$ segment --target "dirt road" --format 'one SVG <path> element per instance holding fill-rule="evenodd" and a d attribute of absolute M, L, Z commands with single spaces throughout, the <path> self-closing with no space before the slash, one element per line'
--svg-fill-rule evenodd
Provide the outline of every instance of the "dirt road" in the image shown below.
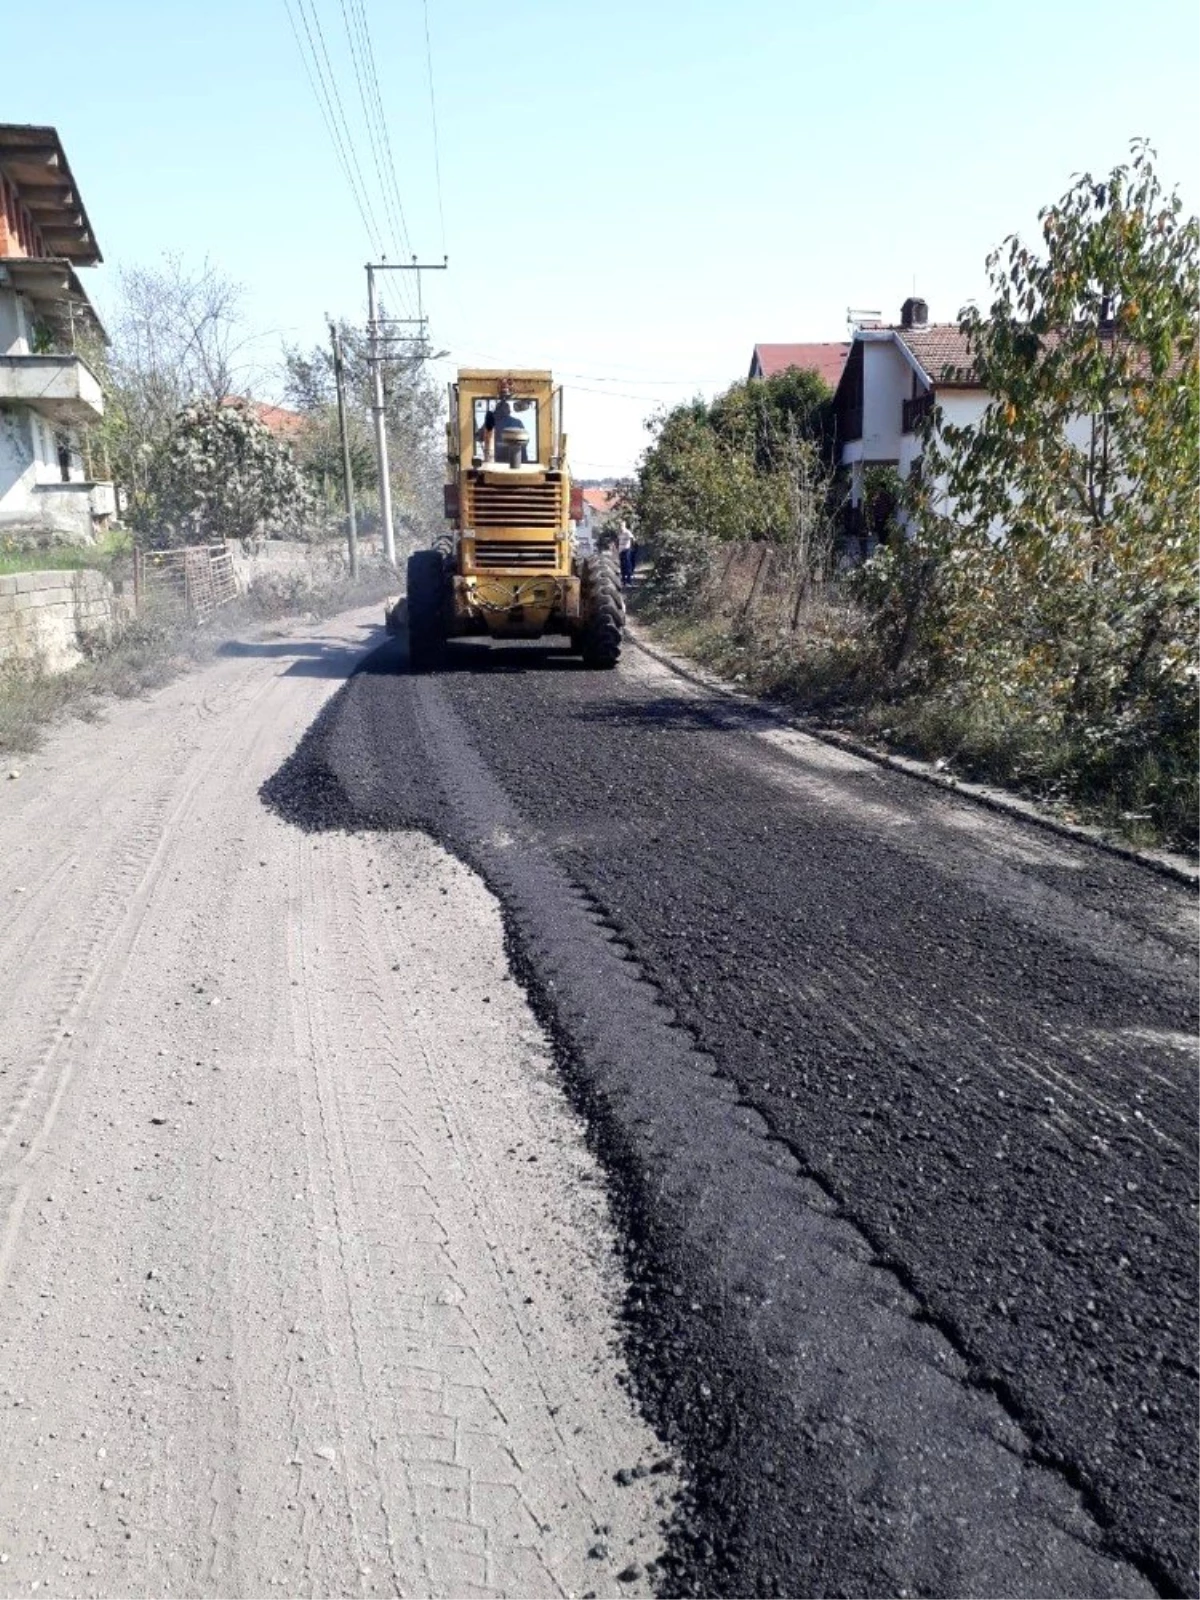
<path fill-rule="evenodd" d="M 278 814 L 313 835 L 422 826 L 480 871 L 503 902 L 518 968 L 556 1043 L 619 1194 L 631 1293 L 628 1349 L 642 1404 L 685 1459 L 693 1495 L 665 1556 L 673 1593 L 1026 1595 L 1196 1594 L 1196 895 L 1181 885 L 781 729 L 752 706 L 694 687 L 633 649 L 616 674 L 589 673 L 555 648 L 458 643 L 436 676 L 410 677 L 400 640 L 370 659 L 266 787 Z"/>
<path fill-rule="evenodd" d="M 612 1229 L 600 1174 L 561 1092 L 546 1039 L 508 969 L 498 905 L 476 877 L 422 833 L 305 835 L 264 807 L 257 794 L 377 634 L 375 613 L 225 652 L 215 665 L 91 725 L 63 728 L 0 789 L 0 955 L 6 1017 L 0 1049 L 0 1592 L 109 1595 L 416 1594 L 451 1595 L 647 1592 L 671 1480 L 659 1445 L 622 1387 Z"/>

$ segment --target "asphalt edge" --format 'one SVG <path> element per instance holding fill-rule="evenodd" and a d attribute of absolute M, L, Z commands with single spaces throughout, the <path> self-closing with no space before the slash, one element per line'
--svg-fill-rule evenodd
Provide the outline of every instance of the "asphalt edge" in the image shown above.
<path fill-rule="evenodd" d="M 740 690 L 705 667 L 667 649 L 658 641 L 647 643 L 647 626 L 627 619 L 625 639 L 636 648 L 684 680 L 733 700 L 748 704 L 779 725 L 851 754 L 974 802 L 990 810 L 1033 825 L 1051 833 L 1094 848 L 1195 889 L 1200 886 L 1200 864 L 1176 852 L 1139 849 L 1113 839 L 1099 828 L 1060 819 L 1031 801 L 1002 790 L 943 774 L 931 763 L 884 750 L 852 735 L 817 724 L 772 702 Z"/>

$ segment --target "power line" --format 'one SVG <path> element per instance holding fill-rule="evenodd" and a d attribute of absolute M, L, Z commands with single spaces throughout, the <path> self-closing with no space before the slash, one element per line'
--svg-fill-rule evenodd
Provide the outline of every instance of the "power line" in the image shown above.
<path fill-rule="evenodd" d="M 357 149 L 349 128 L 332 64 L 323 34 L 317 0 L 309 0 L 309 5 L 312 12 L 334 99 L 350 153 L 359 182 L 367 202 L 367 209 L 374 215 L 358 158 Z M 305 15 L 305 0 L 297 0 L 303 19 Z M 321 65 L 318 61 L 318 72 Z"/>
<path fill-rule="evenodd" d="M 438 126 L 429 22 L 428 0 L 423 0 L 423 11 L 427 69 L 431 114 L 435 175 L 441 237 L 441 247 L 444 254 L 447 250 L 442 184 L 441 177 Z"/>
<path fill-rule="evenodd" d="M 390 133 L 379 87 L 379 81 L 369 23 L 364 0 L 350 0 L 353 6 L 356 2 L 366 49 L 366 63 L 369 80 L 372 85 L 379 124 L 382 131 L 386 158 L 386 166 L 399 217 L 404 247 L 407 253 L 412 254 L 411 243 L 395 173 L 395 163 L 390 141 Z"/>
<path fill-rule="evenodd" d="M 636 383 L 643 381 L 635 379 L 611 379 L 588 374 L 579 374 L 555 367 L 554 372 L 556 379 L 571 380 L 567 386 L 573 391 L 599 395 L 600 397 L 636 401 L 646 405 L 652 405 L 667 402 L 655 394 L 591 387 L 593 383 L 607 384 L 624 381 Z M 705 380 L 697 378 L 644 380 L 644 386 L 651 388 L 684 390 L 703 384 L 729 386 L 738 380 L 727 377 L 720 379 Z M 499 369 L 512 364 L 500 357 L 486 352 L 476 352 L 470 360 L 474 363 L 492 363 Z"/>
<path fill-rule="evenodd" d="M 350 0 L 352 12 L 356 18 L 364 66 L 364 74 L 373 106 L 376 125 L 379 131 L 384 157 L 383 163 L 386 188 L 398 222 L 398 241 L 396 254 L 414 255 L 396 174 L 390 139 L 390 131 L 382 99 L 370 25 L 365 0 Z M 413 287 L 404 279 L 400 291 L 405 309 L 411 313 L 414 309 Z"/>
<path fill-rule="evenodd" d="M 307 78 L 374 255 L 387 257 L 387 234 L 397 256 L 409 250 L 408 231 L 391 156 L 390 136 L 383 107 L 364 0 L 339 1 L 378 188 L 373 200 L 346 105 L 322 24 L 318 0 L 294 0 L 305 37 L 300 32 L 290 0 L 283 1 Z M 412 310 L 412 287 L 405 282 L 399 293 L 406 309 Z M 377 209 L 381 204 L 384 227 L 380 226 Z"/>
<path fill-rule="evenodd" d="M 370 43 L 361 2 L 357 5 L 351 0 L 349 18 L 353 20 L 353 33 L 347 21 L 347 37 L 349 41 L 365 117 L 371 137 L 382 198 L 388 214 L 395 254 L 399 257 L 407 245 L 407 232 L 395 184 L 387 179 L 386 135 L 383 123 L 381 102 L 377 93 L 377 78 L 373 80 L 368 61 Z M 403 309 L 411 311 L 413 302 L 410 286 L 405 281 L 401 291 Z M 346 0 L 341 0 L 343 17 L 347 20 Z"/>
<path fill-rule="evenodd" d="M 323 79 L 319 88 L 298 30 L 290 0 L 282 0 L 310 88 L 315 98 L 340 167 L 346 180 L 369 242 L 377 249 L 377 229 L 374 225 L 373 213 L 368 217 L 370 208 L 364 204 L 364 199 L 355 183 L 340 134 L 335 124 Z M 301 8 L 301 17 L 311 44 L 311 35 L 306 16 Z M 320 65 L 316 58 L 314 46 L 312 60 L 320 74 Z M 296 1 L 302 7 L 303 0 Z"/>
<path fill-rule="evenodd" d="M 372 112 L 372 105 L 364 82 L 359 53 L 345 0 L 340 0 L 340 7 L 358 90 L 360 103 L 363 110 L 376 175 L 395 246 L 399 249 L 399 235 L 388 189 L 383 176 L 380 150 L 381 146 Z"/>

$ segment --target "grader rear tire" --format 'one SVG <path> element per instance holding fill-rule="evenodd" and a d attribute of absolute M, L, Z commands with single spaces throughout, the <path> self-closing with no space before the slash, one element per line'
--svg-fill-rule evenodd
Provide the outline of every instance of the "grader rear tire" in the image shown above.
<path fill-rule="evenodd" d="M 414 552 L 407 562 L 407 611 L 410 669 L 418 674 L 437 668 L 444 658 L 446 641 L 445 614 L 445 558 L 437 548 Z"/>
<path fill-rule="evenodd" d="M 581 570 L 581 627 L 576 635 L 585 666 L 596 669 L 610 669 L 616 666 L 620 655 L 625 613 L 618 568 L 611 554 L 601 553 L 585 558 Z"/>

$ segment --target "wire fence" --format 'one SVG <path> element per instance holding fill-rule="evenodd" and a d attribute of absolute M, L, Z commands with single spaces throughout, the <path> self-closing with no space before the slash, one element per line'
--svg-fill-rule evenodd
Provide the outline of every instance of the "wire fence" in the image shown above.
<path fill-rule="evenodd" d="M 706 584 L 708 605 L 729 619 L 748 624 L 753 617 L 759 624 L 794 630 L 800 625 L 807 603 L 826 594 L 828 563 L 813 563 L 804 551 L 763 541 L 731 544 L 717 555 Z"/>
<path fill-rule="evenodd" d="M 136 609 L 140 616 L 149 610 L 184 616 L 193 621 L 204 622 L 218 609 L 236 598 L 237 590 L 231 553 L 223 543 L 159 551 L 134 548 L 134 585 Z"/>

